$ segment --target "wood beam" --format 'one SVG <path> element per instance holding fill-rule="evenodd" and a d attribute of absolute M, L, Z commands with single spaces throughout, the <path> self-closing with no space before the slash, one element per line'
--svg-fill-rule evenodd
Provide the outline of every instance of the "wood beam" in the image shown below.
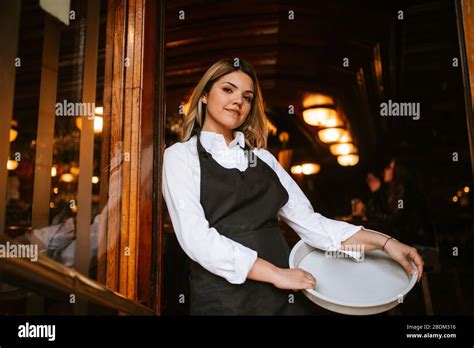
<path fill-rule="evenodd" d="M 0 3 L 0 37 L 9 39 L 3 42 L 0 52 L 0 89 L 0 114 L 2 118 L 2 122 L 0 122 L 0 234 L 3 234 L 5 229 L 7 196 L 7 188 L 8 172 L 6 166 L 9 157 L 10 145 L 9 136 L 13 111 L 16 72 L 15 59 L 17 56 L 21 1 L 9 1 Z"/>

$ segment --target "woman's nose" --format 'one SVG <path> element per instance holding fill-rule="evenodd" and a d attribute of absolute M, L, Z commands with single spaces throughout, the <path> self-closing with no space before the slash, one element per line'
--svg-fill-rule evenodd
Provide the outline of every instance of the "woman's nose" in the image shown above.
<path fill-rule="evenodd" d="M 243 102 L 243 98 L 241 95 L 240 97 L 236 97 L 235 101 L 234 99 L 234 104 L 240 106 L 238 107 L 242 106 Z"/>

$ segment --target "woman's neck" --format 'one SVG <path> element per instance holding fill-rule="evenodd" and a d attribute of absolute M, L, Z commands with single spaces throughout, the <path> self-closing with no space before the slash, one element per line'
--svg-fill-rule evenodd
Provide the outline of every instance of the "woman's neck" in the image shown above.
<path fill-rule="evenodd" d="M 202 131 L 206 131 L 215 133 L 220 134 L 222 134 L 224 137 L 227 145 L 229 145 L 231 141 L 232 141 L 234 137 L 233 134 L 233 130 L 229 129 L 223 129 L 220 127 L 216 127 L 205 125 L 202 127 Z"/>

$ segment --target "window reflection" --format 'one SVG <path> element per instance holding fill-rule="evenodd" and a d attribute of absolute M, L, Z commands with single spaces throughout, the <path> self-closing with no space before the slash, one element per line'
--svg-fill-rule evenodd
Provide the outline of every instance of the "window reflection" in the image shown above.
<path fill-rule="evenodd" d="M 57 21 L 39 7 L 38 1 L 23 0 L 21 7 L 18 44 L 18 56 L 21 57 L 22 67 L 16 71 L 14 106 L 9 137 L 10 151 L 8 166 L 7 203 L 5 214 L 6 220 L 5 230 L 8 237 L 14 238 L 19 243 L 37 243 L 40 253 L 68 267 L 74 267 L 77 237 L 78 186 L 80 174 L 79 162 L 81 135 L 83 124 L 87 118 L 92 119 L 91 115 L 58 115 L 57 104 L 65 105 L 82 103 L 83 99 L 87 9 L 87 0 L 71 0 L 70 13 L 74 13 L 68 26 Z M 100 12 L 99 39 L 97 61 L 96 98 L 93 108 L 94 139 L 90 154 L 93 159 L 93 174 L 91 178 L 92 190 L 91 195 L 90 248 L 90 277 L 95 279 L 97 275 L 98 230 L 106 228 L 104 219 L 100 207 L 102 132 L 104 127 L 103 102 L 106 16 L 107 2 L 101 2 Z M 41 114 L 39 108 L 41 96 L 42 63 L 44 59 L 43 44 L 49 34 L 45 30 L 46 20 L 52 20 L 59 29 L 59 48 L 56 108 L 49 111 L 54 114 L 54 130 L 37 128 Z M 49 195 L 39 198 L 48 211 L 47 224 L 33 222 L 34 196 L 39 192 L 34 186 L 38 155 L 49 152 L 45 147 L 52 146 L 52 160 Z M 50 144 L 38 144 L 37 140 L 40 132 L 52 132 Z"/>

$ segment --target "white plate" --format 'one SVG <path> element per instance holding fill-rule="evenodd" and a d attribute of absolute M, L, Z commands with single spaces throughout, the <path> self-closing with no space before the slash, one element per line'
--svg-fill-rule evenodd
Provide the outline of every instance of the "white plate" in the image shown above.
<path fill-rule="evenodd" d="M 350 257 L 327 257 L 325 251 L 314 248 L 300 240 L 293 248 L 290 254 L 289 261 L 290 268 L 300 268 L 312 274 L 316 279 L 316 289 L 307 289 L 302 292 L 313 302 L 324 308 L 338 313 L 354 315 L 363 315 L 376 314 L 389 310 L 402 302 L 406 295 L 415 285 L 418 274 L 410 275 L 396 262 L 381 250 L 365 251 L 363 260 L 359 262 Z"/>

